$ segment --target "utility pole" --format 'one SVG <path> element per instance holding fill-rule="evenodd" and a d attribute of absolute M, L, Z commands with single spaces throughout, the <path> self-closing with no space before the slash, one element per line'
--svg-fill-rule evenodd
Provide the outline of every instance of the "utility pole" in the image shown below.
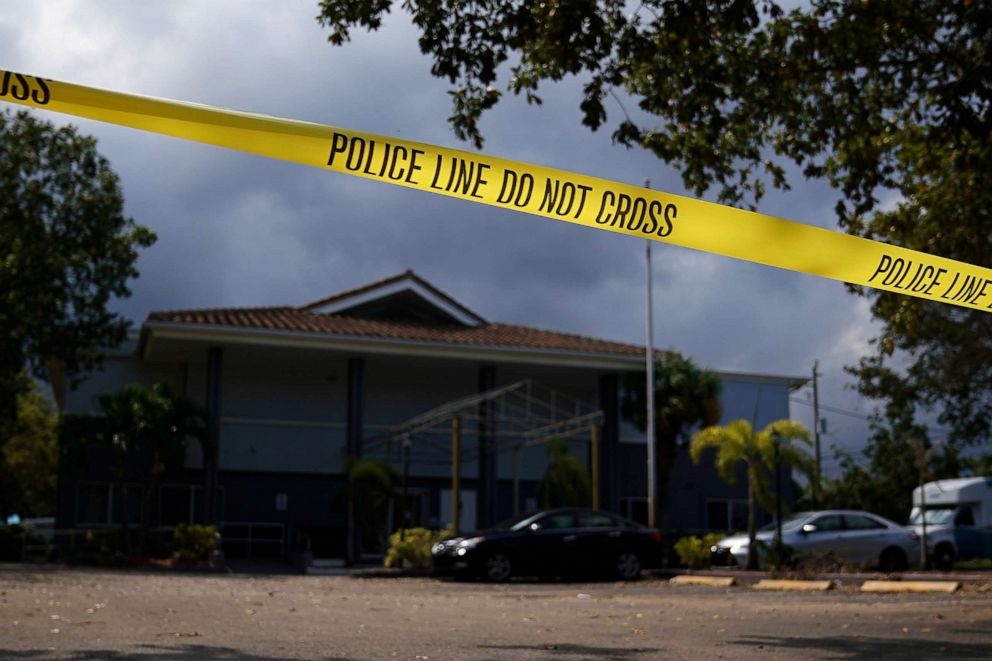
<path fill-rule="evenodd" d="M 820 420 L 818 398 L 818 361 L 814 361 L 812 376 L 813 380 L 814 435 L 815 461 L 815 468 L 812 489 L 812 509 L 816 511 L 819 507 L 820 495 L 821 467 Z"/>

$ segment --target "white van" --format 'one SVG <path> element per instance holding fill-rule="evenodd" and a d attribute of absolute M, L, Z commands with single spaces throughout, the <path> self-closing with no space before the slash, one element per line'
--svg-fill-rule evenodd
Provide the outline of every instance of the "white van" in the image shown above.
<path fill-rule="evenodd" d="M 913 506 L 909 523 L 918 535 L 923 535 L 923 517 L 921 513 L 921 503 L 925 501 L 925 516 L 928 547 L 935 565 L 942 569 L 949 569 L 954 561 L 976 558 L 992 558 L 992 477 L 974 477 L 934 481 L 925 484 L 923 495 L 919 486 L 913 492 Z"/>

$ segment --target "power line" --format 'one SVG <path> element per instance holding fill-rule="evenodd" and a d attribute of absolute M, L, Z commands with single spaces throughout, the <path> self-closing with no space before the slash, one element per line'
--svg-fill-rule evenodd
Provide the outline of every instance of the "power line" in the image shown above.
<path fill-rule="evenodd" d="M 819 408 L 838 414 L 869 421 L 873 420 L 872 415 L 861 413 L 827 405 L 820 403 Z M 946 434 L 953 431 L 949 428 L 924 425 L 925 428 L 930 432 Z M 812 407 L 813 405 L 811 402 L 790 396 L 790 402 L 801 404 Z"/>

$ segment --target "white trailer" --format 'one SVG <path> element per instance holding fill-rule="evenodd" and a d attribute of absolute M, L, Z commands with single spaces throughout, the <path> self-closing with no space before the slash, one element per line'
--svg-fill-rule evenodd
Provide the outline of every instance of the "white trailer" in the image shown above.
<path fill-rule="evenodd" d="M 978 558 L 992 558 L 992 477 L 972 477 L 936 481 L 927 483 L 913 490 L 913 506 L 910 518 L 910 524 L 918 535 L 922 535 L 925 520 L 928 551 L 936 566 L 942 569 L 949 569 L 954 561 Z"/>

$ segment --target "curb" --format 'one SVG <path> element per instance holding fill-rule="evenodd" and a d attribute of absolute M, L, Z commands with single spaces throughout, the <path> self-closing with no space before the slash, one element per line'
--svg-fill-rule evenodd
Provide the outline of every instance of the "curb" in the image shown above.
<path fill-rule="evenodd" d="M 780 590 L 803 591 L 825 591 L 830 590 L 833 586 L 833 582 L 828 580 L 799 580 L 777 579 L 761 579 L 755 583 L 752 587 L 758 590 Z"/>
<path fill-rule="evenodd" d="M 731 587 L 736 585 L 736 579 L 732 577 L 713 577 L 690 575 L 681 575 L 671 578 L 669 582 L 674 585 L 698 585 L 716 587 Z"/>
<path fill-rule="evenodd" d="M 920 593 L 931 592 L 952 593 L 960 589 L 961 583 L 957 581 L 898 581 L 868 580 L 861 585 L 861 592 L 882 593 L 890 593 L 911 592 Z"/>

